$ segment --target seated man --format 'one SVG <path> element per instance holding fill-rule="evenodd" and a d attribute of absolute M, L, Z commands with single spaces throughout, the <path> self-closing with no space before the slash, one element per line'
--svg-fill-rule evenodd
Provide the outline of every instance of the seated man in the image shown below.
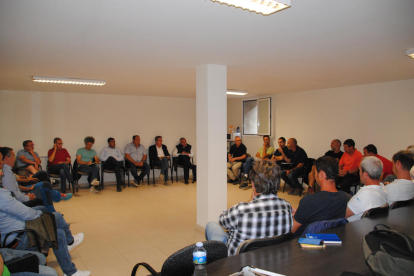
<path fill-rule="evenodd" d="M 24 169 L 29 172 L 32 177 L 37 179 L 41 181 L 46 181 L 50 182 L 54 185 L 58 185 L 59 181 L 50 178 L 46 171 L 39 170 L 39 165 L 41 164 L 41 160 L 38 153 L 34 151 L 34 143 L 30 140 L 25 140 L 23 144 L 24 149 L 18 151 L 16 155 L 17 155 L 17 159 L 16 166 L 20 169 Z"/>
<path fill-rule="evenodd" d="M 349 200 L 346 212 L 346 217 L 349 222 L 352 222 L 360 219 L 365 211 L 373 208 L 380 207 L 386 204 L 388 200 L 388 195 L 379 179 L 382 173 L 383 168 L 382 163 L 378 158 L 371 156 L 362 158 L 359 170 L 361 184 L 366 184 Z"/>
<path fill-rule="evenodd" d="M 382 181 L 389 175 L 393 175 L 393 163 L 389 160 L 382 156 L 378 154 L 377 153 L 377 148 L 372 144 L 370 144 L 365 147 L 364 147 L 363 151 L 364 157 L 369 156 L 374 156 L 381 160 L 381 161 L 383 165 L 383 171 L 380 178 L 380 182 L 384 182 Z"/>
<path fill-rule="evenodd" d="M 303 189 L 302 185 L 298 182 L 298 177 L 304 173 L 304 165 L 308 157 L 306 153 L 302 148 L 297 145 L 297 141 L 295 138 L 291 138 L 288 140 L 287 147 L 289 148 L 288 155 L 282 154 L 284 159 L 287 163 L 291 163 L 292 168 L 287 170 L 283 170 L 281 176 L 285 183 L 290 186 L 289 195 L 299 195 Z"/>
<path fill-rule="evenodd" d="M 292 208 L 289 202 L 277 197 L 277 192 L 280 181 L 280 167 L 274 162 L 262 160 L 255 163 L 250 173 L 250 179 L 252 183 L 252 194 L 249 202 L 242 202 L 223 212 L 219 219 L 219 224 L 215 222 L 208 222 L 205 232 L 207 240 L 218 240 L 227 243 L 228 251 L 229 256 L 234 255 L 241 243 L 249 239 L 272 237 L 288 233 L 291 231 L 293 222 L 292 219 Z M 226 233 L 223 228 L 228 231 Z"/>
<path fill-rule="evenodd" d="M 140 135 L 134 135 L 132 142 L 126 145 L 124 151 L 125 156 L 126 164 L 130 163 L 129 167 L 134 178 L 134 186 L 138 187 L 143 179 L 149 172 L 149 168 L 147 162 L 145 162 L 147 158 L 147 152 L 144 146 L 140 144 Z M 137 173 L 137 167 L 142 168 L 142 172 L 138 177 Z"/>
<path fill-rule="evenodd" d="M 164 185 L 169 185 L 167 184 L 168 178 L 168 173 L 169 165 L 168 160 L 170 159 L 170 155 L 166 146 L 162 144 L 162 136 L 156 136 L 155 139 L 155 145 L 150 146 L 149 149 L 149 154 L 151 162 L 153 162 L 154 166 L 160 167 L 161 171 L 159 177 L 162 180 L 164 180 Z"/>
<path fill-rule="evenodd" d="M 78 170 L 89 175 L 88 178 L 88 182 L 91 187 L 89 192 L 95 193 L 98 191 L 93 187 L 99 185 L 99 167 L 98 165 L 100 161 L 95 150 L 91 149 L 96 139 L 90 136 L 88 136 L 84 139 L 85 147 L 78 149 L 76 154 L 77 158 Z"/>
<path fill-rule="evenodd" d="M 315 161 L 316 179 L 321 188 L 321 192 L 307 195 L 299 202 L 299 206 L 297 210 L 294 214 L 294 218 L 292 232 L 296 235 L 301 235 L 308 225 L 316 221 L 337 219 L 345 217 L 348 199 L 347 193 L 342 192 L 338 192 L 335 182 L 335 179 L 338 173 L 338 161 L 332 157 L 328 156 L 324 156 L 319 158 Z"/>
<path fill-rule="evenodd" d="M 359 166 L 361 161 L 363 157 L 361 153 L 355 148 L 355 142 L 351 139 L 347 139 L 344 143 L 344 149 L 345 153 L 342 156 L 339 162 L 339 173 L 336 179 L 336 184 L 339 190 L 341 190 L 347 193 L 350 193 L 350 187 L 355 183 L 359 181 L 358 170 L 359 172 Z"/>
<path fill-rule="evenodd" d="M 265 160 L 270 158 L 274 151 L 273 147 L 270 146 L 270 139 L 269 135 L 264 135 L 263 138 L 263 145 L 257 152 L 255 157 L 251 157 L 247 158 L 245 163 L 243 165 L 243 178 L 242 183 L 239 188 L 242 189 L 248 189 L 249 187 L 249 183 L 248 179 L 249 173 L 254 164 L 255 161 Z"/>
<path fill-rule="evenodd" d="M 240 136 L 236 136 L 234 140 L 234 144 L 230 147 L 230 151 L 228 154 L 227 170 L 227 174 L 230 179 L 229 179 L 228 183 L 232 183 L 237 186 L 239 179 L 238 181 L 237 174 L 238 176 L 238 171 L 241 167 L 247 156 L 247 149 L 244 144 L 243 145 Z"/>
<path fill-rule="evenodd" d="M 341 141 L 338 139 L 334 139 L 331 143 L 331 150 L 327 151 L 324 156 L 330 156 L 334 158 L 339 162 L 343 154 L 344 153 L 340 150 L 341 146 Z M 308 194 L 311 194 L 315 192 L 315 183 L 316 169 L 314 164 L 311 171 L 308 176 L 309 182 Z"/>
<path fill-rule="evenodd" d="M 393 171 L 398 178 L 391 183 L 384 186 L 388 194 L 388 201 L 387 201 L 389 205 L 397 201 L 403 201 L 408 200 L 414 198 L 414 184 L 410 175 L 410 169 L 412 169 L 414 165 L 414 156 L 410 151 L 404 150 L 406 151 L 400 151 L 393 155 L 392 159 L 393 165 Z"/>
<path fill-rule="evenodd" d="M 42 213 L 41 211 L 30 208 L 24 205 L 13 197 L 10 191 L 0 188 L 0 223 L 1 241 L 2 245 L 6 235 L 11 232 L 25 229 L 26 221 L 37 219 Z M 82 271 L 78 270 L 72 261 L 69 252 L 78 246 L 83 242 L 84 236 L 83 232 L 73 236 L 69 228 L 61 213 L 55 212 L 52 214 L 54 214 L 56 221 L 58 243 L 59 249 L 52 249 L 61 268 L 65 275 L 80 276 L 86 276 L 90 275 L 90 271 Z M 5 243 L 7 248 L 13 248 L 17 250 L 37 250 L 37 247 L 29 247 L 28 238 L 26 233 L 20 235 L 16 233 L 10 235 Z"/>
<path fill-rule="evenodd" d="M 66 191 L 66 180 L 69 180 L 70 185 L 74 185 L 73 177 L 70 171 L 69 166 L 71 163 L 71 157 L 67 150 L 63 147 L 63 143 L 60 138 L 56 137 L 54 140 L 54 144 L 53 148 L 48 151 L 48 159 L 49 173 L 56 174 L 60 175 L 61 190 L 64 194 Z"/>
<path fill-rule="evenodd" d="M 180 144 L 176 146 L 176 150 L 173 155 L 174 157 L 178 157 L 178 164 L 183 166 L 184 170 L 184 176 L 185 184 L 189 184 L 189 170 L 191 167 L 193 175 L 193 179 L 192 183 L 196 182 L 196 165 L 193 165 L 190 160 L 191 157 L 194 157 L 194 154 L 192 150 L 192 147 L 189 143 L 188 145 L 185 138 L 180 138 Z"/>
<path fill-rule="evenodd" d="M 108 137 L 108 147 L 104 148 L 101 153 L 99 157 L 100 160 L 105 162 L 103 168 L 101 169 L 104 169 L 113 170 L 115 173 L 117 185 L 117 192 L 122 192 L 122 187 L 121 189 L 122 182 L 122 178 L 120 170 L 125 167 L 123 162 L 124 158 L 122 153 L 120 149 L 115 147 L 116 143 L 114 138 L 110 137 L 109 139 Z"/>
<path fill-rule="evenodd" d="M 384 180 L 382 181 L 384 185 L 386 185 L 392 182 L 396 179 L 397 179 L 397 176 L 393 174 L 391 174 L 384 178 Z M 406 150 L 410 152 L 414 155 L 414 145 L 409 145 L 411 146 L 408 146 Z"/>
<path fill-rule="evenodd" d="M 285 164 L 281 164 L 284 162 L 283 158 L 283 154 L 286 155 L 288 154 L 288 148 L 286 145 L 286 140 L 283 136 L 278 139 L 278 143 L 279 147 L 280 148 L 276 149 L 271 158 L 271 160 L 276 161 L 276 162 L 281 168 L 283 171 L 285 168 Z"/>
<path fill-rule="evenodd" d="M 11 167 L 15 161 L 15 154 L 11 148 L 5 147 L 0 147 L 0 156 L 3 164 L 2 167 L 4 175 L 2 178 L 2 186 L 7 189 L 13 193 L 17 200 L 30 207 L 34 207 L 41 203 L 47 208 L 49 212 L 54 212 L 56 211 L 53 205 L 53 201 L 58 202 L 62 199 L 62 194 L 57 191 L 53 190 L 49 182 L 40 182 L 28 187 L 19 186 L 13 173 Z M 25 191 L 33 191 L 25 196 L 21 191 L 21 189 Z M 63 195 L 67 200 L 71 198 L 72 194 Z M 36 197 L 42 199 L 42 202 L 35 201 Z"/>

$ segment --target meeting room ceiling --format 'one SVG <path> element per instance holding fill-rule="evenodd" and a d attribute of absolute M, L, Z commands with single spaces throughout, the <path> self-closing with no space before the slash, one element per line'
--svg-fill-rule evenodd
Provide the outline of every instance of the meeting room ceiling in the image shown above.
<path fill-rule="evenodd" d="M 291 0 L 292 7 L 269 16 L 265 16 L 205 0 L 59 0 L 0 0 L 0 90 L 12 90 L 135 95 L 191 98 L 196 96 L 196 67 L 205 64 L 227 65 L 228 89 L 247 90 L 251 96 L 293 92 L 409 79 L 414 77 L 414 60 L 404 55 L 408 48 L 414 48 L 414 0 L 356 0 L 348 1 L 326 0 Z M 107 84 L 101 87 L 32 83 L 32 76 L 62 77 L 106 80 Z"/>

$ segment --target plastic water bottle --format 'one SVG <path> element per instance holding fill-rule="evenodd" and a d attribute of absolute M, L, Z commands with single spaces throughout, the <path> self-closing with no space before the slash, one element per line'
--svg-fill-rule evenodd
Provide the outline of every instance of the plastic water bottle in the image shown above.
<path fill-rule="evenodd" d="M 192 275 L 197 276 L 206 276 L 207 274 L 205 266 L 206 266 L 207 260 L 207 255 L 206 251 L 203 247 L 203 243 L 201 242 L 197 242 L 196 245 L 195 249 L 193 251 L 193 262 L 195 266 L 194 274 Z"/>

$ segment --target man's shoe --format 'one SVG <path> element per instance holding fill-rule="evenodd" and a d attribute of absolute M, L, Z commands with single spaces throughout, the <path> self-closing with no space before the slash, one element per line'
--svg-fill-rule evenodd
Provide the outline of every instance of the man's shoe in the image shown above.
<path fill-rule="evenodd" d="M 242 183 L 239 187 L 239 189 L 243 189 L 248 187 L 248 183 L 246 182 Z"/>
<path fill-rule="evenodd" d="M 117 188 L 117 192 L 122 192 L 122 189 L 119 185 Z"/>
<path fill-rule="evenodd" d="M 165 181 L 164 184 L 166 186 L 171 186 L 171 184 L 167 181 Z"/>
<path fill-rule="evenodd" d="M 71 187 L 74 187 L 75 189 L 79 189 L 82 187 L 80 185 L 75 183 L 76 182 L 72 182 L 69 184 L 73 186 Z"/>
<path fill-rule="evenodd" d="M 72 197 L 72 193 L 61 193 L 61 200 L 66 200 L 64 201 L 71 199 Z"/>
<path fill-rule="evenodd" d="M 77 270 L 77 272 L 71 275 L 74 276 L 87 276 L 91 275 L 91 272 L 89 271 L 85 271 Z M 64 276 L 67 276 L 65 273 Z"/>
<path fill-rule="evenodd" d="M 94 186 L 98 186 L 99 185 L 99 181 L 97 179 L 93 179 L 95 180 L 92 180 L 91 185 Z"/>
<path fill-rule="evenodd" d="M 84 239 L 84 235 L 83 233 L 79 233 L 75 235 L 73 235 L 74 241 L 72 245 L 68 245 L 68 251 L 70 252 L 80 245 L 80 243 L 81 245 Z"/>
<path fill-rule="evenodd" d="M 188 180 L 185 180 L 185 184 L 188 185 L 189 184 Z"/>
<path fill-rule="evenodd" d="M 61 181 L 56 179 L 50 178 L 50 180 L 52 187 L 54 187 L 59 186 L 60 182 Z"/>
<path fill-rule="evenodd" d="M 164 176 L 165 175 L 161 174 L 159 175 L 159 179 L 164 180 Z"/>
<path fill-rule="evenodd" d="M 140 181 L 142 180 L 139 179 L 135 179 L 137 180 L 133 180 L 135 181 L 133 182 L 136 187 L 139 187 L 140 185 Z"/>
<path fill-rule="evenodd" d="M 193 178 L 192 184 L 193 183 L 197 181 L 196 178 Z"/>
<path fill-rule="evenodd" d="M 233 185 L 237 185 L 241 183 L 240 182 L 238 178 L 237 177 L 234 181 L 233 179 Z"/>
<path fill-rule="evenodd" d="M 248 183 L 247 182 L 247 186 L 242 189 L 245 190 L 252 188 L 252 185 Z"/>
<path fill-rule="evenodd" d="M 226 182 L 229 183 L 234 183 L 234 180 L 230 179 Z"/>
<path fill-rule="evenodd" d="M 89 192 L 94 193 L 98 193 L 98 191 L 92 186 L 89 191 Z"/>
<path fill-rule="evenodd" d="M 288 195 L 294 195 L 296 190 L 295 188 L 291 188 L 289 192 L 288 191 Z"/>

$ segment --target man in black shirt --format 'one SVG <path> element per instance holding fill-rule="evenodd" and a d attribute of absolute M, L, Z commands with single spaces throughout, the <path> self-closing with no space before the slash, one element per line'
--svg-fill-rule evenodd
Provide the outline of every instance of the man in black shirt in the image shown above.
<path fill-rule="evenodd" d="M 232 145 L 228 154 L 227 170 L 227 174 L 230 179 L 227 183 L 232 183 L 235 185 L 237 185 L 239 181 L 238 177 L 237 179 L 238 171 L 246 159 L 247 155 L 247 149 L 244 144 L 242 144 L 240 136 L 236 136 L 234 142 L 235 144 Z"/>
<path fill-rule="evenodd" d="M 289 185 L 291 188 L 288 194 L 293 195 L 299 195 L 301 190 L 303 190 L 302 185 L 298 182 L 298 177 L 304 173 L 304 165 L 307 159 L 307 154 L 302 148 L 297 145 L 297 140 L 294 138 L 290 138 L 288 141 L 287 146 L 289 150 L 287 155 L 283 154 L 283 159 L 288 163 L 292 163 L 292 168 L 287 170 L 283 170 L 281 175 L 283 180 L 285 181 L 285 185 Z M 296 189 L 298 191 L 295 193 Z"/>
<path fill-rule="evenodd" d="M 331 150 L 327 151 L 324 156 L 329 156 L 335 158 L 339 163 L 339 161 L 344 153 L 340 150 L 341 146 L 341 141 L 338 139 L 334 139 L 331 143 Z M 309 182 L 308 194 L 311 194 L 315 192 L 315 181 L 316 169 L 314 164 L 312 168 L 312 169 L 308 176 Z"/>
<path fill-rule="evenodd" d="M 316 169 L 316 181 L 321 187 L 321 192 L 305 196 L 300 202 L 297 211 L 293 210 L 294 214 L 294 222 L 292 232 L 296 235 L 301 235 L 308 225 L 316 221 L 345 218 L 348 199 L 348 195 L 342 191 L 338 191 L 336 187 L 335 180 L 338 174 L 338 161 L 329 156 L 324 156 L 317 159 L 315 163 Z"/>
<path fill-rule="evenodd" d="M 282 170 L 286 167 L 282 164 L 283 160 L 284 162 L 282 152 L 284 155 L 288 155 L 288 149 L 286 145 L 286 140 L 283 136 L 278 139 L 278 143 L 279 147 L 280 148 L 276 149 L 271 158 L 271 160 L 276 161 L 276 163 L 280 166 Z"/>
<path fill-rule="evenodd" d="M 176 146 L 176 150 L 173 154 L 174 157 L 178 157 L 178 164 L 183 166 L 184 172 L 184 176 L 185 184 L 188 185 L 189 183 L 188 178 L 189 180 L 189 170 L 191 167 L 193 175 L 193 179 L 192 183 L 196 182 L 196 165 L 192 164 L 190 159 L 194 157 L 194 155 L 191 144 L 187 144 L 187 143 L 185 138 L 180 138 L 180 142 L 181 143 Z"/>

